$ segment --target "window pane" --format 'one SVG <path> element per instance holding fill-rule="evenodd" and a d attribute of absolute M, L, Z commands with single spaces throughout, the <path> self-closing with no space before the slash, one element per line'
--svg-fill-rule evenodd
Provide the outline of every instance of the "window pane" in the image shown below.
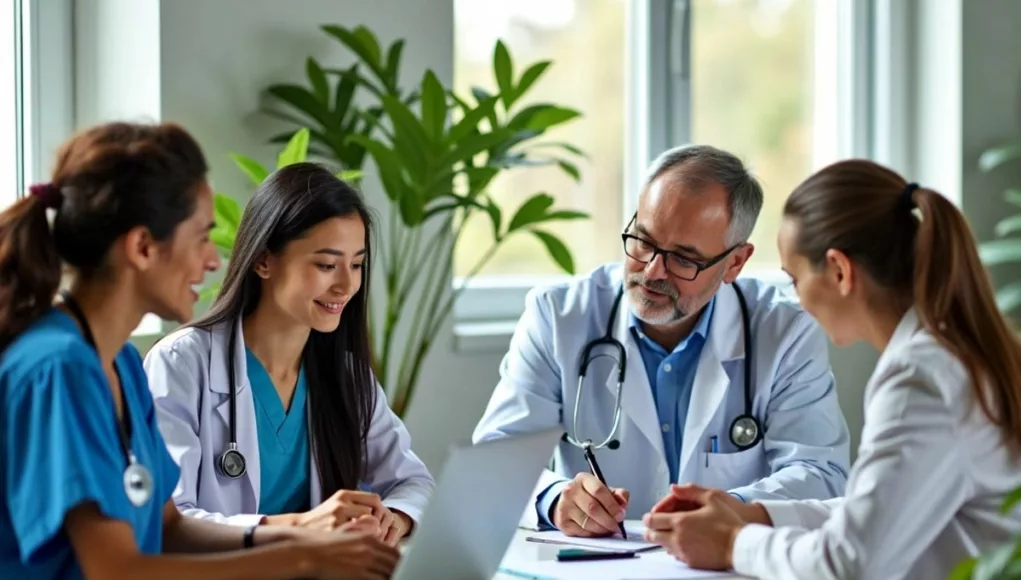
<path fill-rule="evenodd" d="M 579 184 L 557 168 L 533 167 L 514 169 L 494 180 L 489 192 L 503 209 L 505 224 L 519 205 L 535 193 L 545 192 L 555 197 L 555 207 L 589 212 L 592 219 L 550 223 L 543 228 L 559 236 L 571 249 L 577 271 L 582 272 L 621 256 L 620 237 L 613 234 L 622 228 L 622 196 L 625 154 L 624 80 L 626 72 L 625 26 L 626 0 L 455 0 L 455 92 L 467 96 L 474 85 L 494 91 L 496 86 L 492 70 L 492 53 L 497 40 L 502 39 L 513 57 L 516 78 L 530 64 L 540 60 L 552 60 L 552 64 L 515 109 L 542 101 L 578 109 L 583 117 L 547 131 L 548 141 L 565 141 L 582 147 L 589 157 L 577 160 L 582 179 Z M 507 240 L 481 273 L 491 275 L 519 275 L 555 274 L 561 272 L 538 240 L 529 234 L 521 233 Z M 491 225 L 486 215 L 474 215 L 466 226 L 455 255 L 455 276 L 465 276 L 493 243 Z"/>
<path fill-rule="evenodd" d="M 741 157 L 761 181 L 766 195 L 764 205 L 751 239 L 756 248 L 749 268 L 779 268 L 776 238 L 783 204 L 793 188 L 816 168 L 835 159 L 837 150 L 838 102 L 837 11 L 834 0 L 695 0 L 692 9 L 692 60 L 691 64 L 692 110 L 692 141 L 722 147 Z"/>
<path fill-rule="evenodd" d="M 15 200 L 18 189 L 17 166 L 17 144 L 18 140 L 16 96 L 19 89 L 16 73 L 16 38 L 14 2 L 0 2 L 0 207 L 5 207 Z"/>

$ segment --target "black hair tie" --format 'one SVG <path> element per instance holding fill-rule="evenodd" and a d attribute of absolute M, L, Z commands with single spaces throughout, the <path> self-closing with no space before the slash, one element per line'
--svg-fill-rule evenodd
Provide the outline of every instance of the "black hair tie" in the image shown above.
<path fill-rule="evenodd" d="M 900 196 L 900 206 L 909 212 L 913 210 L 916 206 L 916 205 L 913 199 L 913 192 L 920 187 L 917 183 L 911 182 L 905 187 Z"/>

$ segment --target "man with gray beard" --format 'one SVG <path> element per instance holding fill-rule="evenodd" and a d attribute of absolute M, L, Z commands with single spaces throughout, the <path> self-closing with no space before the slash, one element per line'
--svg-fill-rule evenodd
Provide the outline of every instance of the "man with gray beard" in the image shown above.
<path fill-rule="evenodd" d="M 827 499 L 842 495 L 849 467 L 849 436 L 828 362 L 826 336 L 813 320 L 775 287 L 750 277 L 737 278 L 755 249 L 748 241 L 762 205 L 762 187 L 734 155 L 709 146 L 685 146 L 666 151 L 652 164 L 640 195 L 638 209 L 621 234 L 625 262 L 604 265 L 573 281 L 533 289 L 500 368 L 501 379 L 473 436 L 476 443 L 560 426 L 566 431 L 523 516 L 523 525 L 540 529 L 557 528 L 567 535 L 589 537 L 623 534 L 622 520 L 639 518 L 670 493 L 672 484 L 690 483 L 727 490 L 741 501 L 773 499 Z"/>

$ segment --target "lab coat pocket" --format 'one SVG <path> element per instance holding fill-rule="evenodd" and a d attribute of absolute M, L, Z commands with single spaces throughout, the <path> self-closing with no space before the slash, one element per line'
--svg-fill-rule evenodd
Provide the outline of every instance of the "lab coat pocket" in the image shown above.
<path fill-rule="evenodd" d="M 719 453 L 701 452 L 701 478 L 697 483 L 702 486 L 726 490 L 750 484 L 764 476 L 765 461 L 763 448 L 765 444 L 761 441 L 751 448 L 731 453 Z"/>

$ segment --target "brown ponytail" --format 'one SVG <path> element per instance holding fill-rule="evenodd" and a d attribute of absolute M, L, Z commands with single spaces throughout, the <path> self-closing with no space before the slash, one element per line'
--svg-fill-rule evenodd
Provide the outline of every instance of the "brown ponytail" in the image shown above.
<path fill-rule="evenodd" d="M 87 278 L 104 273 L 107 253 L 116 240 L 134 227 L 144 226 L 156 242 L 169 239 L 179 224 L 190 217 L 196 205 L 196 195 L 207 171 L 207 164 L 198 144 L 185 130 L 174 124 L 108 123 L 83 130 L 61 146 L 50 183 L 33 187 L 33 194 L 19 200 L 0 214 L 0 350 L 6 349 L 12 340 L 50 307 L 60 284 L 63 262 L 78 276 Z M 47 206 L 56 209 L 51 230 L 46 214 Z"/>
<path fill-rule="evenodd" d="M 7 209 L 0 213 L 0 349 L 4 348 L 21 332 L 50 306 L 58 289 L 61 275 L 61 263 L 46 215 L 46 206 L 39 196 L 32 195 L 20 199 Z"/>
<path fill-rule="evenodd" d="M 816 265 L 822 265 L 827 249 L 840 249 L 859 264 L 892 297 L 913 305 L 923 326 L 962 361 L 971 376 L 975 397 L 985 415 L 1000 428 L 1007 444 L 1015 453 L 1021 453 L 1021 345 L 1008 321 L 998 309 L 989 276 L 979 258 L 975 238 L 963 214 L 941 194 L 921 187 L 905 193 L 909 184 L 895 172 L 869 161 L 852 160 L 835 163 L 812 175 L 794 191 L 784 207 L 784 215 L 797 220 L 799 227 L 798 251 Z"/>

